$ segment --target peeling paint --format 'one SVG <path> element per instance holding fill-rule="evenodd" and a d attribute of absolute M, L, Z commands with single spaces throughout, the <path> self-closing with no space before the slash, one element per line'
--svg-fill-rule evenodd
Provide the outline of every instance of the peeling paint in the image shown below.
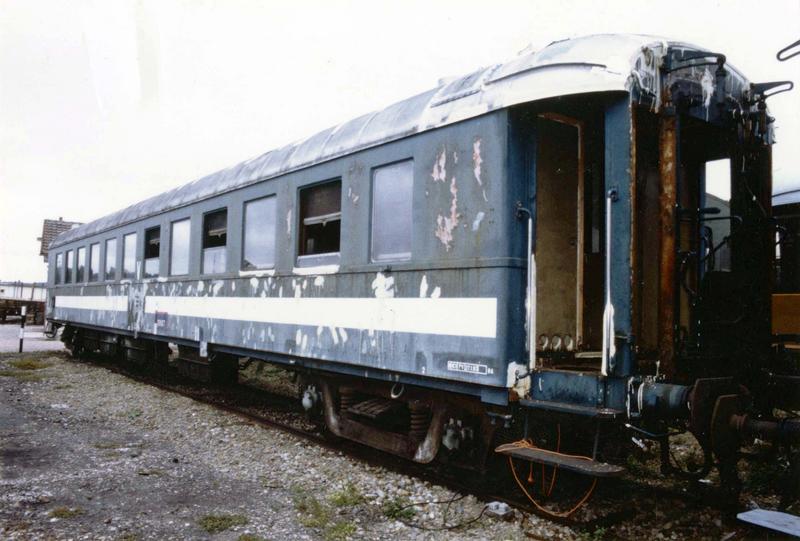
<path fill-rule="evenodd" d="M 205 287 L 205 285 L 203 281 L 201 280 L 197 282 L 197 293 L 200 294 L 204 291 Z"/>
<path fill-rule="evenodd" d="M 391 276 L 387 277 L 382 272 L 378 272 L 375 279 L 372 282 L 371 286 L 374 292 L 375 297 L 382 298 L 395 297 L 394 282 L 394 277 Z"/>
<path fill-rule="evenodd" d="M 481 154 L 481 139 L 477 138 L 473 144 L 473 153 L 472 157 L 473 163 L 473 172 L 476 180 L 478 184 L 482 186 L 481 171 L 481 165 L 483 161 Z"/>
<path fill-rule="evenodd" d="M 436 299 L 434 298 L 439 298 L 441 294 L 441 288 L 438 286 L 436 286 L 432 292 L 430 296 L 430 298 Z"/>
<path fill-rule="evenodd" d="M 324 286 L 325 280 L 324 276 L 319 275 L 321 276 L 317 276 L 314 280 L 314 286 L 320 288 Z"/>
<path fill-rule="evenodd" d="M 286 220 L 287 236 L 290 236 L 291 234 L 292 212 L 292 209 L 289 209 L 287 212 Z"/>
<path fill-rule="evenodd" d="M 339 344 L 339 337 L 337 331 L 335 327 L 329 327 L 329 331 L 332 337 L 335 346 Z"/>
<path fill-rule="evenodd" d="M 354 206 L 358 206 L 358 202 L 360 197 L 357 193 L 353 191 L 352 187 L 348 187 L 348 192 L 347 196 Z"/>
<path fill-rule="evenodd" d="M 485 216 L 485 212 L 481 211 L 479 212 L 478 212 L 475 219 L 472 224 L 472 230 L 473 232 L 477 232 L 479 228 L 481 223 Z"/>
<path fill-rule="evenodd" d="M 257 290 L 259 283 L 258 279 L 256 277 L 252 277 L 249 282 L 251 287 L 253 290 Z"/>
<path fill-rule="evenodd" d="M 458 192 L 455 175 L 451 178 L 450 191 L 452 197 L 449 216 L 438 215 L 437 220 L 437 225 L 435 235 L 445 246 L 447 251 L 450 250 L 453 239 L 453 230 L 459 225 L 459 216 L 457 212 L 457 198 Z"/>
<path fill-rule="evenodd" d="M 446 154 L 445 150 L 442 150 L 434 164 L 431 176 L 435 182 L 444 182 L 446 179 Z"/>
<path fill-rule="evenodd" d="M 348 335 L 345 328 L 339 328 L 339 332 L 342 343 L 346 343 L 348 339 Z"/>
<path fill-rule="evenodd" d="M 218 296 L 224 285 L 224 282 L 220 280 L 216 280 L 218 281 L 215 281 L 211 290 L 212 297 L 213 296 Z"/>
<path fill-rule="evenodd" d="M 427 279 L 426 275 L 423 275 L 423 276 L 420 283 L 419 294 L 419 298 L 423 298 L 427 297 L 428 287 Z"/>

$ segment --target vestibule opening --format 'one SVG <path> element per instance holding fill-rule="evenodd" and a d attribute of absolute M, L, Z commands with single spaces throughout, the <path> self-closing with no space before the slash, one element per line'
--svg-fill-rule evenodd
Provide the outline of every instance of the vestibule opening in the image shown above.
<path fill-rule="evenodd" d="M 604 232 L 603 145 L 602 116 L 588 114 L 574 117 L 558 113 L 540 113 L 536 119 L 535 200 L 535 247 L 534 251 L 536 284 L 535 321 L 537 365 L 541 368 L 568 370 L 600 370 L 601 359 L 604 278 L 603 241 Z"/>

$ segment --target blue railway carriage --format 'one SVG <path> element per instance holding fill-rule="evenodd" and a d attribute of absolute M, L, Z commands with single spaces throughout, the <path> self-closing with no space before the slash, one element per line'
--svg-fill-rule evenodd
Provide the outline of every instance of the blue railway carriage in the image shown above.
<path fill-rule="evenodd" d="M 514 446 L 499 449 L 512 456 L 599 476 L 619 474 L 603 445 L 625 424 L 634 436 L 663 438 L 669 427 L 692 431 L 705 452 L 707 469 L 716 455 L 730 478 L 734 452 L 754 421 L 770 421 L 744 404 L 762 385 L 770 364 L 770 270 L 774 232 L 770 216 L 772 121 L 764 100 L 789 85 L 752 84 L 719 53 L 665 39 L 635 35 L 598 35 L 552 43 L 547 47 L 439 84 L 436 88 L 192 182 L 62 234 L 50 246 L 48 316 L 70 348 L 116 355 L 133 362 L 166 362 L 170 343 L 178 345 L 177 364 L 198 377 L 235 380 L 238 360 L 245 357 L 282 365 L 301 374 L 303 405 L 320 414 L 331 432 L 423 463 L 445 455 L 480 463 L 503 437 L 530 436 L 553 419 L 585 428 L 591 462 Z M 708 204 L 706 184 L 711 170 L 719 171 L 730 190 L 729 212 Z M 777 397 L 767 395 L 754 402 L 765 412 Z"/>

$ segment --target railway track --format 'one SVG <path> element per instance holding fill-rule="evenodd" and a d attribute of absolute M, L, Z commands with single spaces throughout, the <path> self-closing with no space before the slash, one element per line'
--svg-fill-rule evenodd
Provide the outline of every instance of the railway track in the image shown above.
<path fill-rule="evenodd" d="M 214 385 L 202 383 L 183 377 L 171 367 L 158 371 L 133 369 L 112 361 L 97 353 L 82 353 L 72 360 L 86 362 L 164 391 L 178 394 L 237 416 L 252 424 L 282 431 L 326 449 L 345 454 L 367 464 L 443 486 L 463 496 L 471 495 L 484 502 L 497 501 L 504 502 L 522 513 L 522 520 L 527 520 L 527 515 L 535 515 L 560 524 L 587 531 L 613 526 L 630 517 L 629 502 L 639 494 L 656 494 L 662 498 L 708 506 L 708 489 L 696 486 L 699 492 L 676 487 L 648 486 L 629 478 L 614 481 L 614 487 L 599 486 L 593 499 L 584 510 L 569 518 L 548 515 L 535 508 L 521 493 L 508 474 L 507 479 L 490 487 L 486 486 L 486 478 L 495 479 L 502 471 L 482 476 L 473 475 L 465 476 L 463 470 L 440 464 L 424 465 L 402 460 L 394 456 L 354 442 L 327 437 L 320 425 L 310 420 L 302 409 L 297 398 L 251 385 L 240 383 L 233 385 Z M 582 493 L 586 489 L 567 479 L 567 489 L 550 501 L 550 505 L 569 504 L 569 488 L 574 485 L 575 493 Z M 441 529 L 452 529 L 460 525 L 449 525 Z M 411 526 L 418 526 L 412 522 L 406 522 Z"/>

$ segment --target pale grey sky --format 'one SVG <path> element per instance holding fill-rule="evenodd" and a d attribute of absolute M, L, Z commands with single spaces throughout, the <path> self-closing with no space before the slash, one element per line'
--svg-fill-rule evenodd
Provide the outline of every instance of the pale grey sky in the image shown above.
<path fill-rule="evenodd" d="M 553 40 L 593 33 L 626 32 L 663 35 L 723 52 L 753 82 L 791 79 L 800 84 L 800 57 L 781 64 L 774 59 L 777 50 L 800 38 L 800 0 L 755 3 L 747 1 L 587 2 L 572 0 L 472 2 L 467 0 L 403 2 L 302 2 L 139 0 L 54 1 L 0 0 L 0 280 L 44 280 L 45 272 L 36 241 L 44 217 L 87 222 L 142 199 L 434 86 L 437 80 L 508 59 L 529 45 L 538 50 Z M 768 100 L 777 123 L 774 169 L 776 191 L 800 183 L 800 89 Z"/>

